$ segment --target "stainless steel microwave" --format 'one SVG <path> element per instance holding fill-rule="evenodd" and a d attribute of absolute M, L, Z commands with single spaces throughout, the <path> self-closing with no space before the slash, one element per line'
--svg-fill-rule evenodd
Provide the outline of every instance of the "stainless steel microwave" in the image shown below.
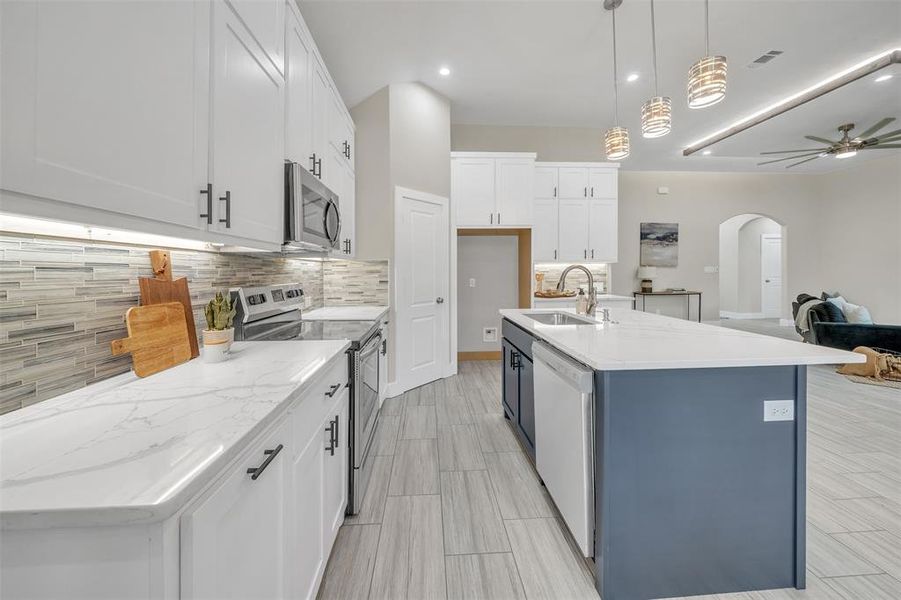
<path fill-rule="evenodd" d="M 297 163 L 285 162 L 285 188 L 286 202 L 285 225 L 285 246 L 305 250 L 325 250 L 338 249 L 341 226 L 339 207 L 339 197 L 311 173 Z"/>

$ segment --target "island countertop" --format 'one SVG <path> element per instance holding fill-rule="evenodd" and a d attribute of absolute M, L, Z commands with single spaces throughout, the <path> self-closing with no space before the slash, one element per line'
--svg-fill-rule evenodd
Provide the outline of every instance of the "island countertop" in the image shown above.
<path fill-rule="evenodd" d="M 206 364 L 200 358 L 140 380 L 132 372 L 19 410 L 0 417 L 0 517 L 4 528 L 151 522 L 170 516 L 212 479 L 305 390 L 328 363 L 348 348 L 348 341 L 281 341 L 235 343 L 230 361 Z"/>
<path fill-rule="evenodd" d="M 570 309 L 502 309 L 501 315 L 536 337 L 595 370 L 606 371 L 705 368 L 854 363 L 866 362 L 863 355 L 846 351 L 638 311 L 627 309 L 610 308 L 611 323 L 602 323 L 596 318 L 594 324 L 574 325 L 546 325 L 530 318 L 525 314 L 540 312 L 576 312 Z"/>

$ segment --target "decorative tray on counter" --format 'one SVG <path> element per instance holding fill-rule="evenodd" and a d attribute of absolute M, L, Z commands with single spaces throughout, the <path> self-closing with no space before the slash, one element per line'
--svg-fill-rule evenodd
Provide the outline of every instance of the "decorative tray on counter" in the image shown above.
<path fill-rule="evenodd" d="M 540 298 L 562 298 L 575 297 L 577 292 L 571 290 L 567 290 L 559 291 L 555 289 L 550 290 L 536 291 L 534 294 L 535 297 Z"/>

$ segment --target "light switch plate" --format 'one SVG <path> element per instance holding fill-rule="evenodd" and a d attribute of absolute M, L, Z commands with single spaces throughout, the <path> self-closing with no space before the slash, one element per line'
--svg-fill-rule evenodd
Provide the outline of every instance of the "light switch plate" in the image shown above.
<path fill-rule="evenodd" d="M 794 421 L 794 400 L 770 400 L 764 402 L 764 415 L 763 419 L 765 422 L 772 421 Z"/>

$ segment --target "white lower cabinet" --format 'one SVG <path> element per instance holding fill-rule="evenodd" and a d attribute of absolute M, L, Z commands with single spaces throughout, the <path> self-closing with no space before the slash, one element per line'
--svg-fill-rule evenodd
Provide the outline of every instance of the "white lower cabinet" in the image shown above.
<path fill-rule="evenodd" d="M 284 420 L 263 442 L 255 446 L 221 484 L 181 517 L 182 574 L 181 579 L 181 598 L 186 599 L 204 599 L 285 598 L 287 584 L 286 561 L 288 556 L 287 498 L 290 487 L 289 426 Z"/>
<path fill-rule="evenodd" d="M 320 382 L 305 393 L 262 441 L 255 444 L 224 478 L 180 516 L 181 575 L 181 599 L 315 599 L 329 555 L 344 519 L 348 491 L 349 405 L 346 359 L 342 354 Z"/>

